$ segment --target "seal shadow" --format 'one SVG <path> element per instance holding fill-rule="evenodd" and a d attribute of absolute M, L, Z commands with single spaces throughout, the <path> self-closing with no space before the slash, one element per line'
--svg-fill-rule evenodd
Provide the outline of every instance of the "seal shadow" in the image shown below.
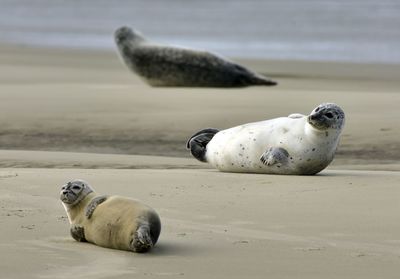
<path fill-rule="evenodd" d="M 338 170 L 334 169 L 332 170 L 324 171 L 310 176 L 321 177 L 357 177 L 355 176 L 361 177 L 365 176 L 365 173 L 361 172 L 363 171 L 353 170 Z"/>
<path fill-rule="evenodd" d="M 192 245 L 182 244 L 175 242 L 174 243 L 168 242 L 160 242 L 162 243 L 158 243 L 146 254 L 149 254 L 153 256 L 171 256 L 188 255 L 188 254 L 192 255 L 197 251 L 199 251 L 199 247 L 196 247 Z"/>

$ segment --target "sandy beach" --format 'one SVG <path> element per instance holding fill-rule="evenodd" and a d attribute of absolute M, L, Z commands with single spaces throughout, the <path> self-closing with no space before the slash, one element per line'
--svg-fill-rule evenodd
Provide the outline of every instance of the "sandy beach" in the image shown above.
<path fill-rule="evenodd" d="M 0 69 L 2 73 L 0 80 L 2 102 L 0 108 L 2 112 L 0 142 L 2 149 L 23 149 L 61 151 L 76 151 L 100 153 L 112 153 L 190 157 L 185 148 L 185 140 L 197 130 L 207 127 L 222 129 L 246 123 L 288 115 L 295 112 L 307 114 L 321 102 L 336 102 L 346 111 L 346 125 L 337 156 L 338 160 L 362 160 L 367 163 L 374 161 L 394 162 L 400 158 L 398 107 L 400 100 L 400 65 L 382 65 L 326 63 L 253 61 L 239 60 L 245 65 L 279 81 L 278 87 L 253 87 L 242 89 L 199 89 L 177 88 L 152 88 L 145 84 L 123 66 L 115 53 L 73 50 L 40 49 L 1 46 L 0 51 Z"/>
<path fill-rule="evenodd" d="M 280 85 L 272 88 L 260 87 L 229 89 L 151 88 L 129 72 L 112 52 L 56 49 L 45 49 L 0 45 L 0 128 L 0 208 L 0 270 L 3 278 L 285 278 L 398 278 L 400 262 L 400 226 L 398 221 L 400 205 L 400 125 L 398 120 L 400 97 L 400 66 L 393 65 L 249 60 L 239 62 L 278 81 Z M 336 102 L 346 111 L 346 125 L 336 159 L 327 169 L 315 176 L 286 176 L 221 173 L 193 159 L 185 148 L 186 139 L 194 132 L 205 127 L 226 128 L 244 123 L 288 115 L 295 112 L 307 114 L 321 102 Z M 69 235 L 68 220 L 58 197 L 60 185 L 76 177 L 89 181 L 99 193 L 123 195 L 139 199 L 155 208 L 161 215 L 163 227 L 159 243 L 150 253 L 143 255 L 107 249 L 75 242 Z"/>

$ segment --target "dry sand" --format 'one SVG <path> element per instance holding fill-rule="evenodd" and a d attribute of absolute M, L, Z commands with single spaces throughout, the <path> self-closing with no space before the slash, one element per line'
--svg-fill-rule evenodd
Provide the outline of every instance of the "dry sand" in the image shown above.
<path fill-rule="evenodd" d="M 399 140 L 400 66 L 330 64 L 318 63 L 241 61 L 254 69 L 269 74 L 281 83 L 276 88 L 218 89 L 165 89 L 148 87 L 126 70 L 112 53 L 35 49 L 7 46 L 0 46 L 0 128 L 0 183 L 0 278 L 308 278 L 398 278 L 400 270 L 400 145 Z M 222 173 L 192 159 L 184 148 L 185 140 L 193 132 L 204 127 L 224 128 L 243 123 L 285 115 L 295 112 L 308 113 L 318 104 L 327 101 L 339 103 L 346 112 L 347 122 L 337 158 L 329 168 L 316 176 L 286 176 Z M 59 186 L 72 178 L 87 179 L 99 193 L 125 195 L 139 199 L 155 208 L 161 215 L 163 228 L 159 243 L 151 253 L 142 255 L 108 249 L 75 242 L 69 235 L 66 215 L 58 199 Z M 90 152 L 77 153 L 59 151 Z"/>
<path fill-rule="evenodd" d="M 208 169 L 137 169 L 133 170 L 55 169 L 15 169 L 1 169 L 0 175 L 1 183 L 1 234 L 0 241 L 2 278 L 253 278 L 398 278 L 400 262 L 399 184 L 400 172 L 376 171 L 328 170 L 317 176 L 298 177 L 245 174 L 230 174 Z M 124 195 L 137 198 L 153 206 L 161 215 L 163 227 L 159 243 L 151 253 L 142 255 L 102 248 L 92 245 L 75 242 L 68 234 L 69 225 L 63 208 L 57 197 L 60 184 L 76 177 L 86 179 L 101 193 Z"/>

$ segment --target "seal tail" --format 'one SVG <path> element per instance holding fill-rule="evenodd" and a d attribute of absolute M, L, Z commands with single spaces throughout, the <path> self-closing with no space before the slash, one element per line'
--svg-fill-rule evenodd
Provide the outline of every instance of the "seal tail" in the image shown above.
<path fill-rule="evenodd" d="M 154 245 L 150 232 L 150 230 L 149 226 L 145 225 L 141 225 L 134 234 L 133 238 L 130 245 L 133 252 L 140 253 L 144 253 L 150 250 Z"/>
<path fill-rule="evenodd" d="M 251 84 L 255 85 L 268 86 L 276 86 L 278 83 L 272 80 L 270 80 L 262 76 L 254 76 L 254 77 L 250 79 Z"/>
<path fill-rule="evenodd" d="M 237 64 L 234 65 L 236 71 L 238 74 L 239 81 L 242 85 L 243 86 L 255 85 L 266 86 L 274 86 L 278 84 L 278 83 L 265 77 L 242 66 Z"/>
<path fill-rule="evenodd" d="M 206 148 L 207 144 L 211 141 L 215 134 L 219 132 L 219 130 L 212 128 L 208 128 L 200 131 L 196 133 L 190 137 L 186 144 L 186 148 L 190 150 L 192 155 L 197 159 L 202 162 L 206 162 L 205 153 L 206 155 Z"/>

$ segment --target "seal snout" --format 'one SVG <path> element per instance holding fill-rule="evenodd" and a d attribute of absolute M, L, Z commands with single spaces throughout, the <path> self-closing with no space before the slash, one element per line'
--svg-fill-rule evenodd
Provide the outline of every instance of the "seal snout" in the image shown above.
<path fill-rule="evenodd" d="M 319 112 L 318 110 L 313 112 L 309 115 L 308 120 L 311 124 L 314 123 L 318 122 L 323 121 L 323 115 L 320 110 Z"/>

